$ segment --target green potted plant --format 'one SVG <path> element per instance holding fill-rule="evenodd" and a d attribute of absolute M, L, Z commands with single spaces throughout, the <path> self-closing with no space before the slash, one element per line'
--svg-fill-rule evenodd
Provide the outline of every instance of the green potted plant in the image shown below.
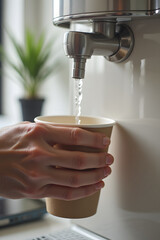
<path fill-rule="evenodd" d="M 1 46 L 1 52 L 4 58 L 9 65 L 15 72 L 17 76 L 16 79 L 22 86 L 24 90 L 24 97 L 19 99 L 22 107 L 22 112 L 23 120 L 28 121 L 33 121 L 34 117 L 41 114 L 42 107 L 44 99 L 39 96 L 39 90 L 42 84 L 54 71 L 56 71 L 60 63 L 59 59 L 53 60 L 53 54 L 52 49 L 54 42 L 54 40 L 46 42 L 45 38 L 45 34 L 43 33 L 38 37 L 34 34 L 28 29 L 27 29 L 25 33 L 25 40 L 24 44 L 20 44 L 12 35 L 8 33 L 10 39 L 15 50 L 16 54 L 18 58 L 18 62 L 12 61 Z"/>

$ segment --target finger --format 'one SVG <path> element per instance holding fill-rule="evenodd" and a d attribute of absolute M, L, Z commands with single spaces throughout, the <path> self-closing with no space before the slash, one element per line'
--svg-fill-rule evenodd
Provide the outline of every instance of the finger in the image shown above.
<path fill-rule="evenodd" d="M 53 166 L 57 166 L 61 167 L 66 168 L 81 170 L 85 169 L 98 168 L 103 167 L 107 165 L 111 165 L 112 164 L 114 160 L 113 156 L 105 152 L 97 153 L 90 153 L 74 151 L 69 151 L 57 149 L 53 149 L 53 158 L 51 154 L 50 160 L 48 160 L 48 165 Z"/>
<path fill-rule="evenodd" d="M 79 128 L 72 127 L 74 128 L 68 127 L 59 127 L 47 124 L 42 124 L 37 123 L 38 128 L 39 127 L 43 127 L 42 126 L 46 128 L 46 129 L 45 133 L 43 130 L 43 137 L 50 145 L 54 145 L 55 143 L 67 145 L 80 145 L 99 148 L 104 148 L 110 144 L 110 141 L 108 137 L 107 137 L 102 133 L 92 132 Z"/>
<path fill-rule="evenodd" d="M 50 172 L 48 172 L 49 179 L 48 183 L 51 184 L 56 184 L 56 185 L 72 187 L 77 188 L 83 186 L 94 184 L 100 181 L 104 178 L 110 175 L 111 171 L 110 167 L 107 167 L 103 168 L 91 170 L 87 170 L 83 171 L 72 170 L 59 168 L 50 168 Z"/>
<path fill-rule="evenodd" d="M 41 189 L 39 195 L 38 193 L 38 198 L 51 197 L 58 199 L 70 201 L 70 200 L 74 200 L 86 197 L 91 195 L 95 193 L 99 190 L 104 187 L 104 183 L 103 181 L 99 181 L 101 182 L 95 184 L 78 188 L 73 188 L 61 186 L 55 185 L 49 184 L 51 185 L 47 185 L 42 188 Z"/>

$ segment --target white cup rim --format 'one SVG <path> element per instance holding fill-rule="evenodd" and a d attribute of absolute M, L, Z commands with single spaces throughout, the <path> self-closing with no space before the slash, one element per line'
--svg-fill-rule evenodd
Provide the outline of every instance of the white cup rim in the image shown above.
<path fill-rule="evenodd" d="M 76 124 L 75 120 L 75 116 L 71 115 L 52 115 L 54 116 L 48 115 L 50 116 L 37 116 L 34 120 L 36 123 L 51 124 L 59 126 L 64 126 L 77 127 L 97 128 L 109 127 L 114 125 L 116 123 L 115 120 L 108 118 L 103 117 L 87 116 L 80 116 L 81 124 Z M 61 122 L 60 120 L 61 118 Z M 63 122 L 62 120 L 63 118 Z"/>

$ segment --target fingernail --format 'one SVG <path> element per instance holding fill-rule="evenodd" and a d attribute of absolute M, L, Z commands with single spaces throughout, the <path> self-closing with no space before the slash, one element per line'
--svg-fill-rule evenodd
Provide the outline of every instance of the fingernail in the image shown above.
<path fill-rule="evenodd" d="M 109 165 L 113 163 L 113 157 L 112 156 L 107 154 L 106 159 L 106 164 Z"/>
<path fill-rule="evenodd" d="M 108 137 L 104 137 L 103 140 L 103 145 L 106 146 L 110 144 L 110 139 Z"/>
<path fill-rule="evenodd" d="M 107 168 L 104 168 L 104 175 L 106 178 L 109 174 L 110 176 L 111 171 L 109 167 L 105 167 Z"/>
<path fill-rule="evenodd" d="M 104 186 L 104 182 L 100 182 L 96 184 L 95 188 L 98 190 L 103 188 Z"/>

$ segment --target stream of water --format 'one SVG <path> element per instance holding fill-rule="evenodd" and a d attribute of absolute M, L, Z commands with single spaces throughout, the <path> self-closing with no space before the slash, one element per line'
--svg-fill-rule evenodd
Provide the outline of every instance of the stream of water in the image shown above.
<path fill-rule="evenodd" d="M 81 104 L 83 96 L 82 91 L 83 84 L 83 80 L 81 79 L 75 79 L 75 120 L 76 124 L 80 124 L 81 122 L 80 118 L 81 114 Z"/>

